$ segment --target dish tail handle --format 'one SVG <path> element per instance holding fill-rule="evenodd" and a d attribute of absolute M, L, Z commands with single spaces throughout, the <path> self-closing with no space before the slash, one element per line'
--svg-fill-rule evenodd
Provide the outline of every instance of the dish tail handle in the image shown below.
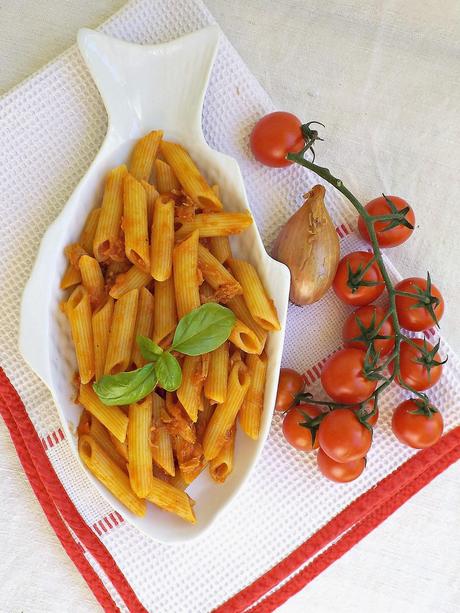
<path fill-rule="evenodd" d="M 96 84 L 106 108 L 109 120 L 109 128 L 124 140 L 137 137 L 141 134 L 160 126 L 172 135 L 185 129 L 202 139 L 201 116 L 205 93 L 218 45 L 220 33 L 218 26 L 212 25 L 172 41 L 156 45 L 140 45 L 126 42 L 87 28 L 80 29 L 78 33 L 78 46 L 85 62 Z"/>

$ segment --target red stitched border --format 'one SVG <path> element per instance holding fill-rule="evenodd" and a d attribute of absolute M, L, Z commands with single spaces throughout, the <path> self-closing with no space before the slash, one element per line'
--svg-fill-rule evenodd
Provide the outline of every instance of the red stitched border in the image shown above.
<path fill-rule="evenodd" d="M 214 613 L 239 613 L 245 610 L 293 573 L 314 555 L 348 530 L 356 523 L 368 518 L 372 512 L 392 499 L 401 489 L 421 476 L 427 468 L 432 466 L 436 467 L 442 457 L 460 445 L 460 426 L 445 435 L 435 446 L 419 452 L 378 483 L 376 486 L 365 492 L 285 558 L 266 573 L 217 608 Z"/>
<path fill-rule="evenodd" d="M 106 548 L 88 526 L 81 517 L 56 474 L 43 448 L 42 444 L 19 396 L 2 369 L 0 369 L 0 394 L 17 426 L 26 447 L 35 464 L 38 473 L 50 497 L 65 520 L 89 552 L 98 562 L 130 611 L 134 613 L 148 613 L 140 602 L 135 593 Z"/>

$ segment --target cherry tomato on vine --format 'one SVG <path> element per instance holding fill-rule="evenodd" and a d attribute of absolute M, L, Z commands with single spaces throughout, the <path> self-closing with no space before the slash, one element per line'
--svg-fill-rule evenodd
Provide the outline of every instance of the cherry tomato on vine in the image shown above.
<path fill-rule="evenodd" d="M 317 436 L 318 427 L 308 428 L 309 420 L 319 416 L 322 412 L 318 406 L 306 403 L 298 405 L 289 410 L 284 417 L 282 429 L 286 440 L 295 448 L 302 451 L 311 451 L 318 448 L 318 434 Z M 312 444 L 312 429 L 314 436 L 313 446 Z"/>
<path fill-rule="evenodd" d="M 318 438 L 321 449 L 332 459 L 337 462 L 349 462 L 364 457 L 367 453 L 371 446 L 372 440 L 372 432 L 361 423 L 353 410 L 346 408 L 341 409 L 339 408 L 331 411 L 324 416 L 319 427 Z"/>
<path fill-rule="evenodd" d="M 355 348 L 345 348 L 332 355 L 323 367 L 321 374 L 321 382 L 324 389 L 329 396 L 335 401 L 341 403 L 356 403 L 363 402 L 372 394 L 376 387 L 376 381 L 367 378 L 364 371 L 365 361 L 365 352 Z"/>
<path fill-rule="evenodd" d="M 332 459 L 320 448 L 317 455 L 317 464 L 320 471 L 325 477 L 332 481 L 342 483 L 349 482 L 354 480 L 361 475 L 366 465 L 366 458 L 362 457 L 355 460 L 343 463 L 336 462 Z"/>
<path fill-rule="evenodd" d="M 378 298 L 384 290 L 385 287 L 381 273 L 376 262 L 373 262 L 363 275 L 360 275 L 373 257 L 373 254 L 363 251 L 356 251 L 345 256 L 340 260 L 333 283 L 333 288 L 337 296 L 345 303 L 355 306 L 363 306 L 372 302 Z M 360 280 L 364 282 L 364 285 L 359 285 Z"/>
<path fill-rule="evenodd" d="M 392 429 L 395 435 L 400 442 L 414 448 L 419 449 L 428 447 L 436 443 L 441 437 L 443 430 L 443 419 L 441 413 L 430 406 L 423 408 L 426 403 L 414 399 L 410 399 L 403 402 L 397 406 L 393 414 L 392 421 Z"/>
<path fill-rule="evenodd" d="M 405 200 L 397 196 L 386 196 L 393 203 L 395 210 L 393 210 L 391 205 L 383 195 L 372 200 L 365 205 L 365 208 L 369 214 L 375 216 L 386 215 L 408 209 L 403 216 L 403 224 L 395 225 L 392 220 L 386 221 L 377 221 L 374 225 L 378 242 L 381 247 L 393 247 L 402 244 L 409 238 L 413 231 L 415 224 L 415 218 L 414 211 Z M 370 243 L 369 234 L 364 219 L 360 216 L 358 220 L 358 228 L 361 235 L 366 241 Z M 404 225 L 404 218 L 406 222 L 408 225 Z"/>
<path fill-rule="evenodd" d="M 385 355 L 391 352 L 394 347 L 394 328 L 390 317 L 386 318 L 386 311 L 381 307 L 372 305 L 368 305 L 359 308 L 351 313 L 344 323 L 342 335 L 345 346 L 365 350 L 372 341 L 375 351 L 381 355 Z M 376 335 L 393 337 L 386 339 L 377 339 L 373 340 Z"/>
<path fill-rule="evenodd" d="M 305 384 L 305 377 L 293 369 L 287 368 L 281 368 L 279 378 L 278 387 L 275 405 L 275 410 L 280 411 L 285 411 L 292 407 L 297 394 L 303 391 Z"/>
<path fill-rule="evenodd" d="M 442 362 L 436 348 L 424 339 L 411 339 L 420 349 L 404 341 L 400 344 L 400 381 L 418 391 L 423 391 L 430 388 L 438 382 L 442 374 Z M 390 370 L 393 371 L 393 362 L 390 366 Z"/>
<path fill-rule="evenodd" d="M 426 279 L 413 277 L 401 281 L 395 286 L 395 290 L 402 291 L 414 294 L 414 297 L 396 295 L 395 299 L 398 318 L 400 325 L 408 330 L 415 331 L 423 331 L 435 325 L 441 319 L 444 312 L 444 300 L 438 288 Z M 423 303 L 426 299 L 427 303 Z"/>
<path fill-rule="evenodd" d="M 290 152 L 298 153 L 304 146 L 304 139 L 301 129 L 302 122 L 294 115 L 287 112 L 278 111 L 269 114 L 263 117 L 257 122 L 252 131 L 250 138 L 250 146 L 253 154 L 256 159 L 263 164 L 273 167 L 285 167 L 293 163 L 286 159 L 286 155 Z"/>

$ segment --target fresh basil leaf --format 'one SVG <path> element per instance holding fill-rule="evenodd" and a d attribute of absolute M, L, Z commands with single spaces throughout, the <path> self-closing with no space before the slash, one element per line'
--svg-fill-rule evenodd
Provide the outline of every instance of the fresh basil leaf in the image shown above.
<path fill-rule="evenodd" d="M 139 335 L 135 338 L 143 357 L 150 362 L 155 362 L 158 358 L 163 352 L 162 348 L 150 339 L 144 336 Z"/>
<path fill-rule="evenodd" d="M 166 390 L 171 392 L 176 390 L 180 387 L 182 380 L 182 374 L 180 365 L 176 358 L 168 352 L 164 352 L 158 359 L 155 365 L 155 370 L 159 386 Z"/>
<path fill-rule="evenodd" d="M 93 389 L 101 401 L 108 406 L 132 404 L 145 397 L 153 390 L 157 383 L 157 378 L 154 364 L 150 363 L 141 368 L 128 372 L 124 372 L 114 375 L 105 375 L 100 380 L 93 384 Z"/>
<path fill-rule="evenodd" d="M 191 311 L 180 320 L 176 329 L 171 349 L 187 355 L 194 356 L 203 354 L 214 350 L 227 340 L 235 323 L 236 319 L 234 314 L 231 310 L 216 303 L 207 303 Z"/>

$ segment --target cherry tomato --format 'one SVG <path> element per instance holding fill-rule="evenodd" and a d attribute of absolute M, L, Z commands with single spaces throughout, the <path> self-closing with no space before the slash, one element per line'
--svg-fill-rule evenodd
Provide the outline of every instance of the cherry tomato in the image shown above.
<path fill-rule="evenodd" d="M 377 382 L 366 378 L 364 372 L 365 352 L 355 348 L 345 348 L 334 354 L 326 363 L 323 367 L 321 374 L 321 382 L 325 391 L 334 401 L 342 403 L 356 403 L 363 402 L 372 394 L 376 387 Z"/>
<path fill-rule="evenodd" d="M 363 410 L 367 415 L 373 412 L 375 402 L 373 398 L 364 404 Z M 366 419 L 367 423 L 373 427 L 375 426 L 378 420 L 379 416 L 379 410 L 377 406 L 376 412 L 370 417 Z M 356 413 L 361 410 L 361 405 L 357 405 L 350 408 Z"/>
<path fill-rule="evenodd" d="M 425 305 L 415 306 L 421 302 L 422 295 L 420 299 L 397 295 L 395 299 L 398 318 L 401 326 L 412 331 L 423 331 L 437 324 L 429 310 Z M 396 290 L 417 294 L 419 290 L 424 293 L 427 289 L 427 279 L 412 277 L 403 280 L 394 286 Z M 444 312 L 444 301 L 440 292 L 436 286 L 431 283 L 430 294 L 432 297 L 432 307 L 438 321 L 441 319 Z"/>
<path fill-rule="evenodd" d="M 277 395 L 275 405 L 275 410 L 280 411 L 286 411 L 293 405 L 296 395 L 304 390 L 305 382 L 305 377 L 294 370 L 289 368 L 282 368 L 280 372 Z"/>
<path fill-rule="evenodd" d="M 366 350 L 371 341 L 373 343 L 374 349 L 382 355 L 390 353 L 394 347 L 394 338 L 372 340 L 376 330 L 378 329 L 378 335 L 383 336 L 394 336 L 394 328 L 390 317 L 385 320 L 386 312 L 382 307 L 370 305 L 359 308 L 351 313 L 344 323 L 342 334 L 345 346 Z M 358 337 L 363 337 L 368 340 L 352 340 Z M 360 329 L 359 322 L 365 328 L 364 332 Z M 380 323 L 385 319 L 384 323 L 380 327 Z"/>
<path fill-rule="evenodd" d="M 381 247 L 393 247 L 402 244 L 409 238 L 414 230 L 403 225 L 399 225 L 386 230 L 391 222 L 387 221 L 377 221 L 374 225 L 378 242 Z M 384 196 L 381 196 L 372 200 L 366 204 L 365 208 L 369 214 L 375 216 L 392 214 L 391 208 Z M 409 210 L 404 217 L 410 225 L 415 226 L 415 216 L 413 210 L 405 200 L 396 196 L 388 196 L 399 211 L 409 206 Z M 358 220 L 358 228 L 361 235 L 366 241 L 370 243 L 368 231 L 365 223 L 361 215 Z"/>
<path fill-rule="evenodd" d="M 273 167 L 285 167 L 293 163 L 285 158 L 289 152 L 300 152 L 304 146 L 304 139 L 301 130 L 301 121 L 294 115 L 287 112 L 278 111 L 269 114 L 261 118 L 254 127 L 250 137 L 250 146 L 253 154 L 256 159 L 263 164 Z"/>
<path fill-rule="evenodd" d="M 317 428 L 314 437 L 314 443 L 312 446 L 312 431 L 307 427 L 300 424 L 307 423 L 307 419 L 304 414 L 311 418 L 314 418 L 321 414 L 321 410 L 317 406 L 310 404 L 300 404 L 291 409 L 286 414 L 283 421 L 283 433 L 287 441 L 295 448 L 302 451 L 311 451 L 318 448 L 318 441 Z"/>
<path fill-rule="evenodd" d="M 332 481 L 342 483 L 349 482 L 354 480 L 361 475 L 366 465 L 366 458 L 362 457 L 355 460 L 343 463 L 336 462 L 332 459 L 320 448 L 317 455 L 317 462 L 320 472 L 327 478 Z"/>
<path fill-rule="evenodd" d="M 438 382 L 442 373 L 442 366 L 439 353 L 435 353 L 433 360 L 440 364 L 433 364 L 430 369 L 423 361 L 423 352 L 406 342 L 402 342 L 400 346 L 400 378 L 402 382 L 418 391 L 423 391 L 430 388 Z M 426 347 L 427 351 L 432 352 L 434 346 L 422 339 L 412 339 L 415 344 L 422 348 Z M 390 370 L 393 371 L 393 362 L 390 366 Z"/>
<path fill-rule="evenodd" d="M 438 411 L 434 412 L 428 411 L 427 414 L 414 414 L 414 411 L 420 411 L 420 407 L 415 399 L 410 399 L 403 402 L 397 406 L 393 414 L 392 421 L 392 429 L 397 439 L 402 443 L 417 449 L 428 447 L 436 443 L 441 437 L 443 430 L 443 420 L 442 416 Z"/>
<path fill-rule="evenodd" d="M 374 262 L 363 276 L 362 280 L 366 282 L 379 283 L 376 285 L 371 285 L 355 286 L 350 275 L 357 276 L 360 270 L 364 269 L 374 255 L 364 251 L 356 251 L 345 256 L 340 260 L 333 283 L 333 288 L 337 296 L 345 303 L 355 306 L 363 306 L 372 302 L 380 296 L 385 287 L 382 276 L 377 264 Z"/>
<path fill-rule="evenodd" d="M 353 410 L 346 408 L 342 409 L 336 409 L 325 415 L 320 424 L 318 435 L 319 444 L 322 450 L 331 458 L 337 462 L 347 462 L 361 458 L 365 456 L 370 448 L 372 441 L 372 432 L 360 422 Z"/>

